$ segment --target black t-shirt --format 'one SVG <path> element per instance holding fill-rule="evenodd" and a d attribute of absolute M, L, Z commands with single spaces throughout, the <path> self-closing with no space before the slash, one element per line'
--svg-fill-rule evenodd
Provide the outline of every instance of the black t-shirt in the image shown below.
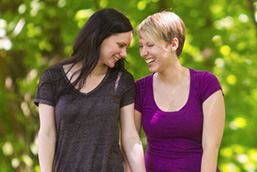
<path fill-rule="evenodd" d="M 62 67 L 49 68 L 43 72 L 39 84 L 35 101 L 35 104 L 43 103 L 55 107 L 56 141 L 56 147 L 54 159 L 54 171 L 59 172 L 91 171 L 96 172 L 119 172 L 123 171 L 123 158 L 119 146 L 119 133 L 118 122 L 120 114 L 120 108 L 127 105 L 134 103 L 135 92 L 134 78 L 129 72 L 125 71 L 119 72 L 110 68 L 102 81 L 95 89 L 88 93 L 82 93 L 73 86 L 68 91 L 64 92 L 57 99 L 56 97 L 64 87 L 71 83 L 66 76 Z"/>

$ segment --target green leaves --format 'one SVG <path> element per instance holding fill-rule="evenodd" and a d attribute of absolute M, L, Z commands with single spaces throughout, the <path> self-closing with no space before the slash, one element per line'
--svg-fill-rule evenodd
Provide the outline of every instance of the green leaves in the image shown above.
<path fill-rule="evenodd" d="M 129 17 L 135 29 L 140 22 L 149 15 L 164 9 L 170 9 L 179 15 L 183 20 L 187 28 L 185 46 L 180 59 L 181 63 L 185 66 L 194 68 L 198 70 L 208 70 L 217 76 L 223 88 L 226 107 L 226 123 L 224 135 L 220 150 L 219 165 L 222 172 L 237 171 L 257 171 L 256 147 L 257 135 L 255 131 L 257 118 L 256 112 L 257 108 L 257 73 L 257 40 L 256 19 L 257 9 L 256 2 L 239 0 L 229 1 L 218 0 L 214 1 L 208 0 L 195 0 L 171 1 L 165 0 L 136 0 L 124 1 L 114 0 L 110 1 L 106 0 L 48 0 L 44 1 L 36 0 L 15 1 L 2 1 L 0 8 L 0 101 L 0 165 L 2 171 L 39 171 L 37 156 L 37 134 L 39 126 L 38 115 L 38 110 L 33 103 L 36 91 L 37 83 L 42 72 L 48 66 L 70 56 L 72 51 L 72 43 L 79 30 L 93 13 L 100 8 L 107 7 L 117 8 Z M 138 39 L 135 31 L 132 43 L 128 50 L 129 71 L 138 79 L 150 73 L 146 64 L 139 54 Z M 146 141 L 143 133 L 142 139 L 146 149 Z"/>

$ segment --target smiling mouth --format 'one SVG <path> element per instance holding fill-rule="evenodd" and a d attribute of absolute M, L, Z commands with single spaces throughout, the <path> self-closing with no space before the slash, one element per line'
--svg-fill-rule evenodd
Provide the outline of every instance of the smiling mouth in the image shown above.
<path fill-rule="evenodd" d="M 117 62 L 119 59 L 117 57 L 113 56 L 113 57 Z"/>
<path fill-rule="evenodd" d="M 156 60 L 152 59 L 147 59 L 146 62 L 148 64 L 152 63 Z"/>

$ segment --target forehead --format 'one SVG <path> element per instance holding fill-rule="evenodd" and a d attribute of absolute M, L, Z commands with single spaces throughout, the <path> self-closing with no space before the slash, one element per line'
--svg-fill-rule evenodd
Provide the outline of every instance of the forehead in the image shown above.
<path fill-rule="evenodd" d="M 163 40 L 160 39 L 156 40 L 151 39 L 148 37 L 139 37 L 139 45 L 146 45 L 153 44 L 157 46 L 155 47 L 165 48 L 167 46 L 167 42 Z"/>
<path fill-rule="evenodd" d="M 139 39 L 139 44 L 152 43 L 156 42 L 151 39 L 147 37 L 144 37 L 140 36 Z"/>
<path fill-rule="evenodd" d="M 113 35 L 109 37 L 110 39 L 115 41 L 118 42 L 122 42 L 128 44 L 130 44 L 131 41 L 133 36 L 133 32 L 131 30 L 130 32 L 120 33 Z"/>

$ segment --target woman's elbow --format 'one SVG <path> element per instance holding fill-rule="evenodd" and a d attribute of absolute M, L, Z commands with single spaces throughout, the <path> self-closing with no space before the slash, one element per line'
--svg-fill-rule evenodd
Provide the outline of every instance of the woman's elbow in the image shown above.
<path fill-rule="evenodd" d="M 208 144 L 204 144 L 203 147 L 203 151 L 210 150 L 215 151 L 219 151 L 220 145 L 220 143 L 210 143 Z"/>

